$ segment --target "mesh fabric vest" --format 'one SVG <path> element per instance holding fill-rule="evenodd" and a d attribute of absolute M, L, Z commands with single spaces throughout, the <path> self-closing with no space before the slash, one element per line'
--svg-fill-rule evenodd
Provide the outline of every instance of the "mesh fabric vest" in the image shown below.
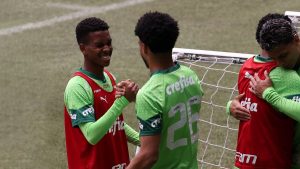
<path fill-rule="evenodd" d="M 238 87 L 239 93 L 245 93 L 245 96 L 241 100 L 241 105 L 250 110 L 251 115 L 251 119 L 247 121 L 240 121 L 239 128 L 237 146 L 235 160 L 235 165 L 241 169 L 250 169 L 254 168 L 267 169 L 287 169 L 291 167 L 292 151 L 292 145 L 294 134 L 295 122 L 283 114 L 274 109 L 265 101 L 257 97 L 249 90 L 250 84 L 249 76 L 254 76 L 254 73 L 258 73 L 258 76 L 262 79 L 264 79 L 264 73 L 265 69 L 268 73 L 278 65 L 274 61 L 261 63 L 254 62 L 254 57 L 247 60 L 242 67 L 239 74 L 238 83 Z"/>
<path fill-rule="evenodd" d="M 124 130 L 124 124 L 123 117 L 124 116 L 120 115 L 117 120 L 110 129 L 105 135 L 96 145 L 92 145 L 88 143 L 84 136 L 79 127 L 72 127 L 71 118 L 65 107 L 65 126 L 66 146 L 68 158 L 68 163 L 69 169 L 122 169 L 129 164 L 129 157 L 128 152 L 127 141 L 126 136 Z M 84 74 L 80 72 L 76 72 L 73 76 L 79 76 L 83 78 L 88 82 L 90 86 L 93 91 L 94 97 L 94 102 L 95 120 L 100 119 L 111 106 L 114 102 L 115 98 L 115 89 L 111 92 L 105 91 L 90 78 Z M 111 75 L 108 71 L 104 71 L 108 74 L 113 86 L 115 86 L 115 82 Z"/>

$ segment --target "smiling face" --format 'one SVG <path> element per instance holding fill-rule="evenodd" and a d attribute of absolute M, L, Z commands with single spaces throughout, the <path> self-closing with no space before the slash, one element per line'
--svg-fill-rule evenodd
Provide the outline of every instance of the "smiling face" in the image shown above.
<path fill-rule="evenodd" d="M 109 66 L 113 49 L 112 46 L 112 40 L 110 36 L 110 34 L 108 30 L 104 31 L 102 31 L 90 32 L 87 36 L 86 38 L 87 42 L 86 43 L 82 43 L 80 44 L 80 48 L 84 56 L 85 62 L 87 64 L 91 66 L 101 67 L 105 67 Z"/>
<path fill-rule="evenodd" d="M 283 67 L 287 69 L 292 69 L 299 65 L 300 60 L 300 56 L 299 43 L 296 42 L 298 41 L 293 41 L 292 43 L 279 45 L 279 46 L 272 50 L 268 52 L 267 52 L 269 56 L 270 57 L 278 62 L 279 66 Z"/>

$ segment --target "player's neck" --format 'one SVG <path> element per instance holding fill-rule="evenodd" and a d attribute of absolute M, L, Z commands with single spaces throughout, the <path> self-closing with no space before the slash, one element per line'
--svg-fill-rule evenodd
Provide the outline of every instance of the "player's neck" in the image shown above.
<path fill-rule="evenodd" d="M 165 70 L 175 65 L 175 63 L 173 61 L 171 56 L 153 56 L 150 58 L 152 58 L 149 64 L 150 73 L 157 72 L 155 71 Z"/>
<path fill-rule="evenodd" d="M 262 48 L 260 55 L 262 58 L 268 59 L 269 58 L 268 53 L 264 50 Z"/>
<path fill-rule="evenodd" d="M 94 74 L 94 75 L 100 79 L 103 79 L 104 77 L 104 73 L 103 75 L 104 68 L 102 67 L 97 66 L 88 64 L 87 62 L 84 62 L 83 69 Z"/>

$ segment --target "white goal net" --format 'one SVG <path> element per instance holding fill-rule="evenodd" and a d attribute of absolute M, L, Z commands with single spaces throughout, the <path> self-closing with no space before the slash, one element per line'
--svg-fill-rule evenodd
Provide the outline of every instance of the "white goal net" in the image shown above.
<path fill-rule="evenodd" d="M 238 121 L 229 117 L 226 113 L 226 103 L 237 95 L 237 77 L 240 66 L 245 60 L 254 55 L 248 54 L 234 53 L 211 51 L 187 49 L 173 48 L 173 58 L 181 64 L 188 66 L 197 73 L 205 94 L 202 99 L 202 103 L 199 124 L 200 131 L 199 136 L 199 150 L 198 154 L 199 168 L 231 168 L 233 164 L 234 159 L 237 136 Z"/>
<path fill-rule="evenodd" d="M 200 132 L 199 135 L 199 147 L 198 154 L 199 168 L 203 169 L 212 168 L 232 168 L 234 163 L 236 143 L 237 139 L 238 121 L 226 114 L 226 105 L 228 101 L 232 99 L 238 94 L 237 89 L 238 72 L 242 63 L 248 58 L 254 56 L 254 54 L 250 54 L 234 53 L 214 51 L 201 50 L 174 48 L 173 51 L 173 59 L 184 65 L 188 66 L 197 73 L 205 94 L 202 99 L 202 105 L 200 114 L 199 125 Z M 286 11 L 285 15 L 288 15 L 292 20 L 299 32 L 300 22 L 300 12 Z"/>

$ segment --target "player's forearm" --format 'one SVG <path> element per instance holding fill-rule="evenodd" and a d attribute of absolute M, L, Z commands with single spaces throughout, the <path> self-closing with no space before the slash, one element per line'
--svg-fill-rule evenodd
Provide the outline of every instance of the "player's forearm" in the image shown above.
<path fill-rule="evenodd" d="M 300 103 L 296 102 L 292 100 L 287 99 L 279 95 L 274 89 L 275 88 L 269 87 L 271 88 L 267 88 L 263 93 L 263 98 L 274 107 L 279 111 L 285 114 L 298 122 L 300 122 Z"/>
<path fill-rule="evenodd" d="M 128 141 L 129 142 L 137 146 L 140 146 L 139 133 L 132 128 L 128 125 L 125 123 L 124 126 L 125 133 Z"/>
<path fill-rule="evenodd" d="M 141 151 L 130 161 L 130 162 L 129 166 L 125 168 L 128 169 L 151 169 L 153 165 L 154 165 L 158 158 L 157 156 L 149 154 L 146 154 Z"/>
<path fill-rule="evenodd" d="M 79 124 L 79 126 L 82 132 L 87 140 L 90 144 L 94 145 L 99 142 L 107 132 L 122 112 L 122 111 L 128 104 L 129 103 L 125 97 L 120 97 L 122 98 L 116 99 L 114 103 L 106 113 L 100 118 L 95 122 L 91 122 Z"/>

